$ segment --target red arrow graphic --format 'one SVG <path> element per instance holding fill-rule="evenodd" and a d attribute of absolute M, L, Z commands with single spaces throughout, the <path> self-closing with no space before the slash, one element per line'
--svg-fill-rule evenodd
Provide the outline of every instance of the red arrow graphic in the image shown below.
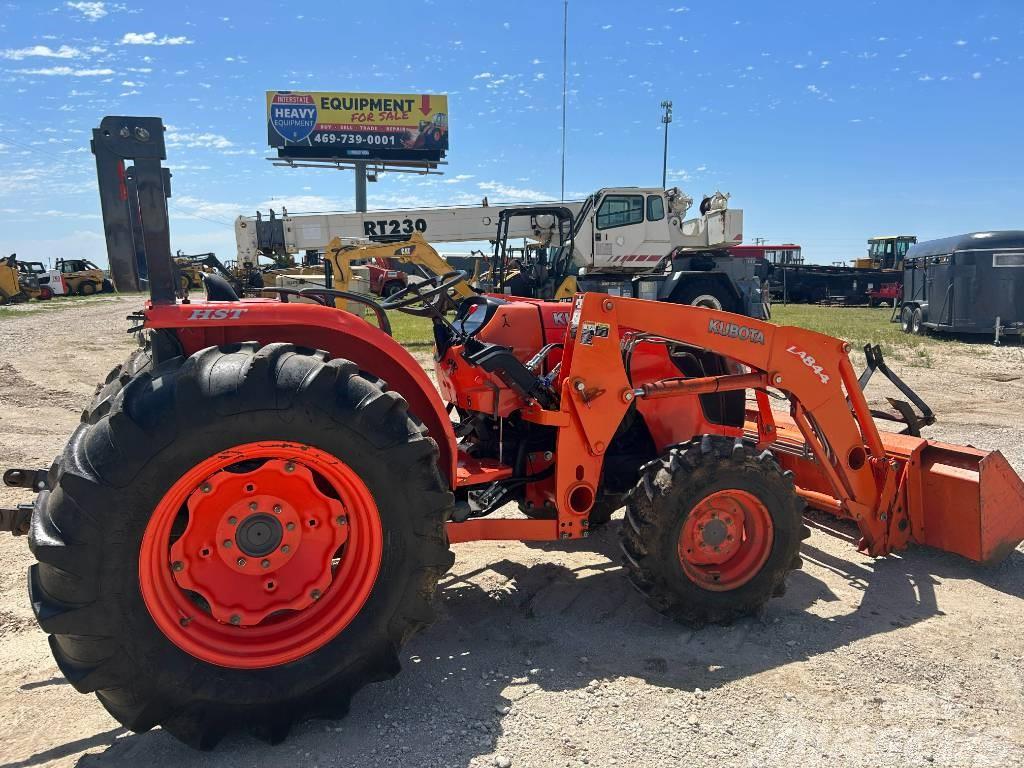
<path fill-rule="evenodd" d="M 430 113 L 431 108 L 430 105 L 430 95 L 421 95 L 421 101 L 420 110 L 424 116 Z"/>

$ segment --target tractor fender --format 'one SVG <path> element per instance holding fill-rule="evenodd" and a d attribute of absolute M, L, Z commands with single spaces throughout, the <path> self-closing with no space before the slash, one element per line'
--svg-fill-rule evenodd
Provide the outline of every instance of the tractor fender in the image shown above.
<path fill-rule="evenodd" d="M 393 338 L 355 314 L 314 304 L 260 300 L 241 302 L 218 302 L 146 306 L 144 327 L 154 329 L 171 329 L 176 336 L 185 356 L 207 347 L 253 341 L 263 344 L 283 342 L 326 351 L 332 356 L 351 360 L 362 370 L 384 380 L 390 389 L 401 394 L 408 404 L 410 412 L 424 424 L 440 449 L 439 468 L 451 488 L 455 488 L 457 453 L 455 434 L 444 404 L 431 379 L 412 355 Z"/>

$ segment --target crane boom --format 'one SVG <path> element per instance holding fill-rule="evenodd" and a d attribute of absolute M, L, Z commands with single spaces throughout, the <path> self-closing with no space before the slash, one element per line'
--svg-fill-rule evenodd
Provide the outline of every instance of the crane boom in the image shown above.
<path fill-rule="evenodd" d="M 499 213 L 503 210 L 520 206 L 516 204 L 456 206 L 432 208 L 417 208 L 356 212 L 289 214 L 285 211 L 280 217 L 273 210 L 267 219 L 258 213 L 255 217 L 240 216 L 235 220 L 235 231 L 239 263 L 254 263 L 260 254 L 287 253 L 300 253 L 307 250 L 324 250 L 333 238 L 363 238 L 409 236 L 417 233 L 436 243 L 468 242 L 494 240 Z M 521 221 L 510 237 L 536 238 L 542 233 L 546 223 Z M 582 201 L 572 201 L 559 204 L 578 214 Z"/>

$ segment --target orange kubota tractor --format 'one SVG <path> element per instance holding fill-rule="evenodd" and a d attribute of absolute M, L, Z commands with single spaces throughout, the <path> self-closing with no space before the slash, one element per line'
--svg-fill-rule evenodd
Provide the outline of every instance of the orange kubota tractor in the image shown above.
<path fill-rule="evenodd" d="M 219 275 L 205 275 L 205 299 L 175 302 L 175 270 L 168 243 L 162 123 L 156 118 L 107 117 L 93 135 L 110 261 L 120 291 L 140 288 L 133 243 L 120 238 L 129 210 L 118 189 L 125 159 L 134 159 L 151 299 L 136 317 L 144 345 L 106 378 L 63 452 L 49 470 L 8 470 L 5 481 L 39 492 L 34 505 L 3 511 L 6 528 L 27 532 L 37 562 L 28 574 L 32 606 L 62 672 L 79 692 L 94 692 L 112 716 L 134 731 L 160 725 L 188 743 L 208 748 L 231 728 L 243 727 L 276 742 L 301 718 L 342 715 L 359 687 L 397 674 L 402 644 L 431 621 L 437 580 L 452 564 L 451 544 L 490 539 L 548 541 L 582 539 L 623 501 L 628 505 L 621 532 L 626 571 L 655 609 L 690 624 L 726 621 L 758 609 L 783 590 L 788 572 L 797 568 L 807 506 L 851 521 L 860 530 L 862 550 L 879 557 L 912 544 L 934 546 L 984 564 L 1002 559 L 1024 536 L 1024 485 L 999 453 L 937 443 L 914 435 L 878 431 L 842 340 L 710 309 L 584 293 L 561 303 L 483 295 L 462 299 L 452 321 L 432 307 L 462 274 L 435 276 L 381 302 L 321 287 L 299 291 L 318 303 L 288 301 L 297 291 L 280 289 L 276 298 L 240 300 Z M 389 333 L 388 308 L 431 316 L 436 337 L 438 387 Z M 332 305 L 338 296 L 373 309 L 380 328 Z M 768 393 L 789 399 L 788 415 L 772 411 Z M 872 351 L 868 370 L 888 371 Z M 493 514 L 513 502 L 523 515 Z"/>

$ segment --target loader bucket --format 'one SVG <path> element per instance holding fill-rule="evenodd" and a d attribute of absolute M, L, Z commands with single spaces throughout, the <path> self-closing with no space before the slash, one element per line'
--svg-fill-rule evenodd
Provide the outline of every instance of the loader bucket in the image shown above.
<path fill-rule="evenodd" d="M 913 527 L 913 538 L 921 544 L 958 554 L 983 564 L 996 564 L 1005 558 L 1024 538 L 1024 483 L 999 451 L 987 452 L 971 448 L 927 441 L 910 464 L 908 499 Z"/>

